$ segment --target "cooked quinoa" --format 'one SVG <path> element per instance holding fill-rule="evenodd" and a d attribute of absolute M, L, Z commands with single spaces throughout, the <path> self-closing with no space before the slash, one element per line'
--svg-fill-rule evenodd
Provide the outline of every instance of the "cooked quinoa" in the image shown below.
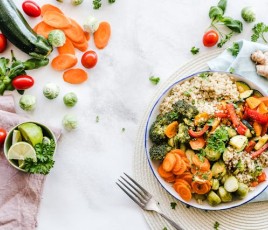
<path fill-rule="evenodd" d="M 213 114 L 217 109 L 216 105 L 222 100 L 229 101 L 237 101 L 239 98 L 239 93 L 236 85 L 234 79 L 227 74 L 215 72 L 211 74 L 201 74 L 174 86 L 171 90 L 168 96 L 164 98 L 164 99 L 160 106 L 160 113 L 164 114 L 172 110 L 172 105 L 179 100 L 183 100 L 194 105 L 198 108 L 199 112 L 206 112 L 209 114 Z"/>

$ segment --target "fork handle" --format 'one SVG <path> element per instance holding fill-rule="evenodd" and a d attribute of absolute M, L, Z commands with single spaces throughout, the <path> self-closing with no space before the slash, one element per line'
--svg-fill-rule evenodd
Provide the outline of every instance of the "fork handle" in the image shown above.
<path fill-rule="evenodd" d="M 176 230 L 183 230 L 183 228 L 182 228 L 172 220 L 168 217 L 162 213 L 159 213 L 162 217 L 166 219 Z"/>

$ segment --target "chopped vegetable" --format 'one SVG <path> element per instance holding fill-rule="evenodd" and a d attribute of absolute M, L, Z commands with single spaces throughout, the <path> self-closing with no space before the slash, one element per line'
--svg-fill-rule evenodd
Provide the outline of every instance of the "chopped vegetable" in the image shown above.
<path fill-rule="evenodd" d="M 57 84 L 53 83 L 48 83 L 44 86 L 43 91 L 43 93 L 45 97 L 51 100 L 56 98 L 59 94 L 60 90 L 60 88 Z"/>
<path fill-rule="evenodd" d="M 68 69 L 75 66 L 77 64 L 78 60 L 76 56 L 72 54 L 60 54 L 54 58 L 51 63 L 52 68 L 59 71 Z"/>
<path fill-rule="evenodd" d="M 150 80 L 152 84 L 157 85 L 159 83 L 160 79 L 159 77 L 152 76 L 148 79 Z"/>
<path fill-rule="evenodd" d="M 244 7 L 241 12 L 241 15 L 244 20 L 249 23 L 254 22 L 256 20 L 256 16 L 255 12 L 253 8 L 248 6 L 249 7 Z"/>
<path fill-rule="evenodd" d="M 64 13 L 57 7 L 51 4 L 44 4 L 43 6 L 42 4 L 41 11 L 41 16 L 45 16 L 43 15 L 48 11 L 55 11 L 62 14 Z"/>
<path fill-rule="evenodd" d="M 235 58 L 238 54 L 240 50 L 240 48 L 239 43 L 235 42 L 234 42 L 232 46 L 233 47 L 228 48 L 227 50 L 231 52 L 232 56 L 235 56 Z"/>
<path fill-rule="evenodd" d="M 66 94 L 65 94 L 63 98 L 64 103 L 67 107 L 71 107 L 75 106 L 78 100 L 77 96 L 74 92 L 70 92 Z"/>
<path fill-rule="evenodd" d="M 97 48 L 102 49 L 107 46 L 111 35 L 111 27 L 109 23 L 107 22 L 101 22 L 99 25 L 98 29 L 95 31 L 94 36 L 94 42 Z"/>
<path fill-rule="evenodd" d="M 46 11 L 43 16 L 43 21 L 50 26 L 55 27 L 53 28 L 61 29 L 69 27 L 71 25 L 71 21 L 63 14 L 56 11 Z"/>
<path fill-rule="evenodd" d="M 83 0 L 71 0 L 71 4 L 76 6 L 82 4 L 83 2 Z"/>
<path fill-rule="evenodd" d="M 75 55 L 75 48 L 73 44 L 69 38 L 67 37 L 66 36 L 66 40 L 64 44 L 64 45 L 57 48 L 59 54 L 70 54 Z"/>
<path fill-rule="evenodd" d="M 32 95 L 25 95 L 21 96 L 21 97 L 19 101 L 19 104 L 22 109 L 26 111 L 33 111 L 35 109 L 36 105 L 36 97 Z"/>
<path fill-rule="evenodd" d="M 194 46 L 194 47 L 191 48 L 191 53 L 194 55 L 199 53 L 199 48 L 198 48 Z"/>
<path fill-rule="evenodd" d="M 97 30 L 99 26 L 99 21 L 95 17 L 90 15 L 90 16 L 87 17 L 83 24 L 83 26 L 84 30 L 88 32 L 93 34 L 96 30 L 97 32 Z"/>
<path fill-rule="evenodd" d="M 66 38 L 64 32 L 62 30 L 56 29 L 57 30 L 53 30 L 49 32 L 48 36 L 48 40 L 53 47 L 60 47 L 64 45 L 66 41 Z"/>
<path fill-rule="evenodd" d="M 102 5 L 101 0 L 93 0 L 92 4 L 93 2 L 93 9 L 99 9 Z"/>
<path fill-rule="evenodd" d="M 63 75 L 63 77 L 64 81 L 69 83 L 72 84 L 80 84 L 86 81 L 88 78 L 87 71 L 86 73 L 83 69 L 77 68 L 75 69 L 70 69 L 65 71 Z"/>
<path fill-rule="evenodd" d="M 78 122 L 76 116 L 69 114 L 68 114 L 64 116 L 62 122 L 62 123 L 64 127 L 67 131 L 70 131 L 77 128 L 78 124 Z"/>

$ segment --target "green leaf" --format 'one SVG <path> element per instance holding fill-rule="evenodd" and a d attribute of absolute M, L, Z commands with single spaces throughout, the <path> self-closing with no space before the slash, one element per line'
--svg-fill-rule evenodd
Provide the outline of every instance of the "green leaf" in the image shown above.
<path fill-rule="evenodd" d="M 225 37 L 221 39 L 219 43 L 218 42 L 217 47 L 221 48 L 221 46 L 222 48 L 224 44 L 230 40 L 233 35 L 233 32 L 228 33 L 230 34 L 225 35 Z"/>
<path fill-rule="evenodd" d="M 199 53 L 199 48 L 195 47 L 192 47 L 191 49 L 191 53 L 194 55 Z"/>
<path fill-rule="evenodd" d="M 238 54 L 240 50 L 240 48 L 239 43 L 235 42 L 234 42 L 231 48 L 230 46 L 227 50 L 230 52 L 231 52 L 232 56 L 236 57 Z"/>
<path fill-rule="evenodd" d="M 223 15 L 223 11 L 220 7 L 216 6 L 211 6 L 209 12 L 209 17 L 213 20 L 214 20 L 222 16 Z"/>
<path fill-rule="evenodd" d="M 227 0 L 220 0 L 217 6 L 222 9 L 223 13 L 225 12 L 227 4 Z"/>
<path fill-rule="evenodd" d="M 157 85 L 159 83 L 160 79 L 159 77 L 152 76 L 148 79 L 150 80 L 152 84 Z"/>
<path fill-rule="evenodd" d="M 177 205 L 177 203 L 173 202 L 170 203 L 172 209 L 175 209 Z"/>
<path fill-rule="evenodd" d="M 256 42 L 260 37 L 266 44 L 267 42 L 267 41 L 264 36 L 264 33 L 268 32 L 268 26 L 262 22 L 255 24 L 253 28 L 252 29 L 253 33 L 251 37 L 251 41 Z"/>
<path fill-rule="evenodd" d="M 234 32 L 239 33 L 241 33 L 243 30 L 243 25 L 241 21 L 232 19 L 231 17 L 224 17 L 219 20 L 222 22 L 224 22 L 222 23 Z"/>

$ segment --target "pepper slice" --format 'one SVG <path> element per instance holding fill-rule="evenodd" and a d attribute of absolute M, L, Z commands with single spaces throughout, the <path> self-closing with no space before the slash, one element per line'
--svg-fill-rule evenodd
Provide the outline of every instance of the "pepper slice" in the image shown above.
<path fill-rule="evenodd" d="M 240 121 L 240 122 L 236 129 L 237 133 L 241 135 L 245 135 L 248 128 Z"/>
<path fill-rule="evenodd" d="M 262 154 L 262 153 L 268 149 L 268 143 L 265 144 L 265 145 L 258 150 L 254 152 L 251 153 L 251 158 L 253 158 L 257 157 Z"/>
<path fill-rule="evenodd" d="M 245 110 L 245 114 L 248 115 L 246 116 L 261 124 L 267 124 L 268 122 L 268 115 L 266 114 L 262 114 L 255 110 L 254 110 L 247 108 Z"/>
<path fill-rule="evenodd" d="M 240 122 L 240 120 L 237 115 L 235 111 L 234 105 L 232 104 L 227 104 L 226 106 L 228 113 L 229 114 L 234 127 L 235 127 L 235 128 L 239 126 Z"/>
<path fill-rule="evenodd" d="M 193 137 L 197 138 L 195 137 L 201 137 L 209 128 L 209 127 L 206 123 L 203 128 L 202 129 L 202 130 L 195 132 L 197 131 L 194 131 L 191 129 L 188 131 L 190 136 Z"/>
<path fill-rule="evenodd" d="M 215 116 L 221 118 L 227 118 L 229 115 L 227 113 L 221 112 L 215 112 Z"/>

